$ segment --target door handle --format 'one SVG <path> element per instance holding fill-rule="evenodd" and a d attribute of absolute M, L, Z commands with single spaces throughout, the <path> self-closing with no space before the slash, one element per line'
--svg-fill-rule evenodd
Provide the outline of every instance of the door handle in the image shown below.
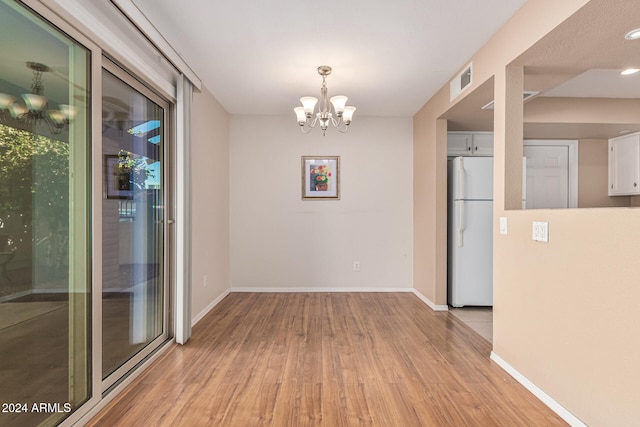
<path fill-rule="evenodd" d="M 464 210 L 465 202 L 464 201 L 460 202 L 459 201 L 460 205 L 458 212 L 458 226 L 456 244 L 457 242 L 457 247 L 462 247 L 463 245 L 463 235 L 465 228 L 465 214 Z"/>
<path fill-rule="evenodd" d="M 174 224 L 175 222 L 175 220 L 170 219 L 166 221 L 168 222 L 166 223 L 170 224 Z"/>

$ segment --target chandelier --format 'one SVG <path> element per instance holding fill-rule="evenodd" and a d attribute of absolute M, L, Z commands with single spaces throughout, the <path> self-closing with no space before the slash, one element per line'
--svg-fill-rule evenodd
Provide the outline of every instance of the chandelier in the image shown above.
<path fill-rule="evenodd" d="M 74 107 L 64 104 L 60 104 L 58 109 L 46 109 L 48 103 L 47 99 L 44 95 L 43 73 L 52 72 L 51 68 L 46 65 L 35 62 L 27 62 L 26 66 L 33 71 L 33 78 L 31 88 L 31 93 L 22 94 L 24 105 L 18 102 L 15 97 L 0 92 L 0 116 L 4 119 L 8 117 L 28 127 L 34 127 L 39 123 L 45 123 L 52 134 L 59 134 L 65 126 L 67 126 L 75 116 L 75 111 Z"/>
<path fill-rule="evenodd" d="M 351 122 L 356 107 L 350 106 L 346 106 L 347 96 L 334 96 L 328 100 L 326 81 L 326 77 L 330 75 L 332 71 L 332 67 L 324 65 L 317 68 L 318 74 L 322 77 L 323 81 L 321 89 L 321 96 L 317 112 L 314 115 L 315 107 L 318 102 L 317 98 L 308 96 L 299 98 L 303 106 L 294 108 L 297 118 L 298 123 L 303 133 L 308 133 L 319 121 L 323 137 L 330 123 L 342 133 L 346 133 Z"/>

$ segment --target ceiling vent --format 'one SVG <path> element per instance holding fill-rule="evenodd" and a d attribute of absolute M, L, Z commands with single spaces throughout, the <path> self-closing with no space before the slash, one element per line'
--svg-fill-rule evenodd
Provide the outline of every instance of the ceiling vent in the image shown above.
<path fill-rule="evenodd" d="M 536 96 L 541 92 L 538 91 L 524 91 L 523 94 L 523 103 L 524 103 Z M 493 110 L 495 101 L 494 99 L 482 107 L 483 110 Z"/>
<path fill-rule="evenodd" d="M 472 77 L 473 71 L 472 62 L 468 66 L 464 67 L 463 71 L 455 77 L 450 83 L 450 101 L 452 101 L 457 97 L 467 88 L 471 85 L 473 80 Z"/>

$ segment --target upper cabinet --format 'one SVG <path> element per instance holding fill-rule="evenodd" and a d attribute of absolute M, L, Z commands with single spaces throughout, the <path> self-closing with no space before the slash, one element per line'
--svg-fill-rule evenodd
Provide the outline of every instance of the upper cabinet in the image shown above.
<path fill-rule="evenodd" d="M 465 132 L 451 131 L 453 132 L 448 132 L 447 151 L 448 156 L 493 156 L 493 132 Z"/>
<path fill-rule="evenodd" d="M 640 133 L 634 133 L 609 140 L 608 164 L 609 174 L 609 181 L 608 194 L 611 196 L 624 195 L 636 195 L 640 194 Z"/>

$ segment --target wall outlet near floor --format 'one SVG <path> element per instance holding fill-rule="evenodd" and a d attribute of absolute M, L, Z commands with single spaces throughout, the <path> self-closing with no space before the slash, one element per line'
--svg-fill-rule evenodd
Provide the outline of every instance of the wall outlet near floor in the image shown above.
<path fill-rule="evenodd" d="M 360 262 L 358 261 L 354 261 L 353 264 L 353 271 L 359 272 L 360 270 Z"/>
<path fill-rule="evenodd" d="M 549 229 L 548 222 L 540 222 L 534 221 L 532 229 L 532 237 L 534 241 L 545 242 L 546 244 L 549 240 Z"/>

